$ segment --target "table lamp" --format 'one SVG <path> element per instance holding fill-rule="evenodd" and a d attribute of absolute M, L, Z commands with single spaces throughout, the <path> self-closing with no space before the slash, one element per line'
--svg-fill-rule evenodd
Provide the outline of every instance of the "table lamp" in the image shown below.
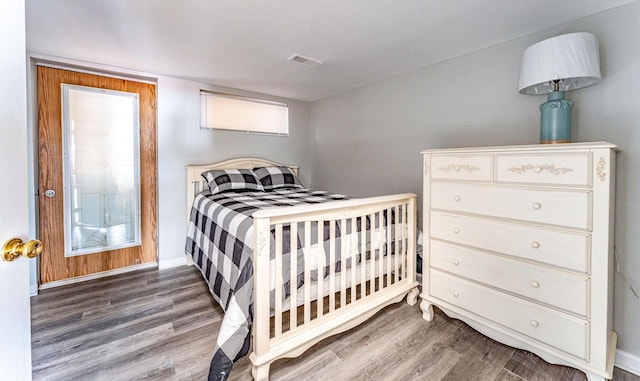
<path fill-rule="evenodd" d="M 601 78 L 599 62 L 599 50 L 597 38 L 591 33 L 582 32 L 560 35 L 537 43 L 527 48 L 524 52 L 522 60 L 519 88 L 521 94 L 537 95 L 548 94 L 548 101 L 540 105 L 541 116 L 540 143 L 546 144 L 553 143 L 566 143 L 571 142 L 571 115 L 574 102 L 564 99 L 564 92 L 588 86 L 598 82 Z"/>

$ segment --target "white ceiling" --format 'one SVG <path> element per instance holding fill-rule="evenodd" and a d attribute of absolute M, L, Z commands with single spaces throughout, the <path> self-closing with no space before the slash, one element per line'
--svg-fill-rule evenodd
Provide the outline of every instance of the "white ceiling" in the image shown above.
<path fill-rule="evenodd" d="M 631 2 L 635 0 L 306 0 L 26 0 L 27 48 L 30 52 L 110 65 L 302 100 L 311 101 L 416 69 Z M 318 68 L 287 60 L 294 52 L 325 62 Z"/>

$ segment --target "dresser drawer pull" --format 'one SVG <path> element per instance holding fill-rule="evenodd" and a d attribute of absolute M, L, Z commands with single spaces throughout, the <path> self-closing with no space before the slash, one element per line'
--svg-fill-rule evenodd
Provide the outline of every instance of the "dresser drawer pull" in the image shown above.
<path fill-rule="evenodd" d="M 455 201 L 458 202 L 462 199 L 461 198 L 459 195 L 456 195 L 454 198 Z"/>
<path fill-rule="evenodd" d="M 453 229 L 453 233 L 457 234 L 460 233 L 460 229 L 458 227 L 454 227 Z"/>
<path fill-rule="evenodd" d="M 535 249 L 536 249 L 540 247 L 540 243 L 536 241 L 535 241 L 531 243 L 531 247 Z"/>
<path fill-rule="evenodd" d="M 532 327 L 536 327 L 536 329 L 539 325 L 539 323 L 535 320 L 531 320 L 530 323 Z"/>
<path fill-rule="evenodd" d="M 531 285 L 534 288 L 538 288 L 540 287 L 540 283 L 537 281 L 533 281 L 532 280 Z"/>
<path fill-rule="evenodd" d="M 542 205 L 538 202 L 533 203 L 533 209 L 535 209 L 537 209 L 535 210 L 541 209 Z"/>
<path fill-rule="evenodd" d="M 460 263 L 461 262 L 457 259 L 454 259 L 453 262 L 454 265 L 458 266 Z"/>
<path fill-rule="evenodd" d="M 453 294 L 453 296 L 457 298 L 458 296 L 459 298 L 459 292 L 458 291 L 454 291 Z"/>

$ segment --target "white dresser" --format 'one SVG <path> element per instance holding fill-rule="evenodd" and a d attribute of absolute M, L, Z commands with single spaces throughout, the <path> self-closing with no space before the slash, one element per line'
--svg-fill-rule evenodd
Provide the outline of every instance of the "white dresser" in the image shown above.
<path fill-rule="evenodd" d="M 566 365 L 583 370 L 591 381 L 611 378 L 617 338 L 612 328 L 613 243 L 615 165 L 616 146 L 608 143 L 571 143 L 567 144 L 424 150 L 424 227 L 425 234 L 422 301 L 421 306 L 425 320 L 432 320 L 434 305 L 452 317 L 460 319 L 482 333 L 506 344 L 533 352 L 549 362 Z"/>

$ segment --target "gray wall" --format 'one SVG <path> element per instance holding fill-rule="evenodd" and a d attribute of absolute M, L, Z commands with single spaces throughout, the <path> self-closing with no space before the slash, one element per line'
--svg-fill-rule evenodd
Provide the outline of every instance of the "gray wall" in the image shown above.
<path fill-rule="evenodd" d="M 640 222 L 640 179 L 637 175 L 640 163 L 639 137 L 640 100 L 640 1 L 625 6 L 437 64 L 403 75 L 314 102 L 311 106 L 311 126 L 314 138 L 312 162 L 312 186 L 359 196 L 368 196 L 399 192 L 413 192 L 422 195 L 421 149 L 435 148 L 538 143 L 539 125 L 538 105 L 545 101 L 545 97 L 519 95 L 517 89 L 522 51 L 531 44 L 559 34 L 582 31 L 592 32 L 599 38 L 603 79 L 598 85 L 567 93 L 567 97 L 575 101 L 573 141 L 608 141 L 619 145 L 622 151 L 618 154 L 616 224 L 616 246 L 622 272 L 631 282 L 636 290 L 640 291 L 640 235 L 636 232 Z M 640 357 L 640 302 L 618 273 L 615 282 L 614 327 L 619 335 L 618 348 Z"/>
<path fill-rule="evenodd" d="M 310 182 L 310 152 L 309 103 L 220 87 L 168 77 L 158 77 L 158 211 L 159 259 L 161 268 L 184 261 L 184 246 L 186 230 L 186 165 L 210 163 L 235 157 L 248 156 L 267 158 L 282 163 L 300 165 L 300 175 L 305 184 Z M 255 97 L 283 102 L 289 104 L 289 115 L 290 133 L 288 137 L 251 134 L 237 132 L 200 130 L 200 89 Z"/>

